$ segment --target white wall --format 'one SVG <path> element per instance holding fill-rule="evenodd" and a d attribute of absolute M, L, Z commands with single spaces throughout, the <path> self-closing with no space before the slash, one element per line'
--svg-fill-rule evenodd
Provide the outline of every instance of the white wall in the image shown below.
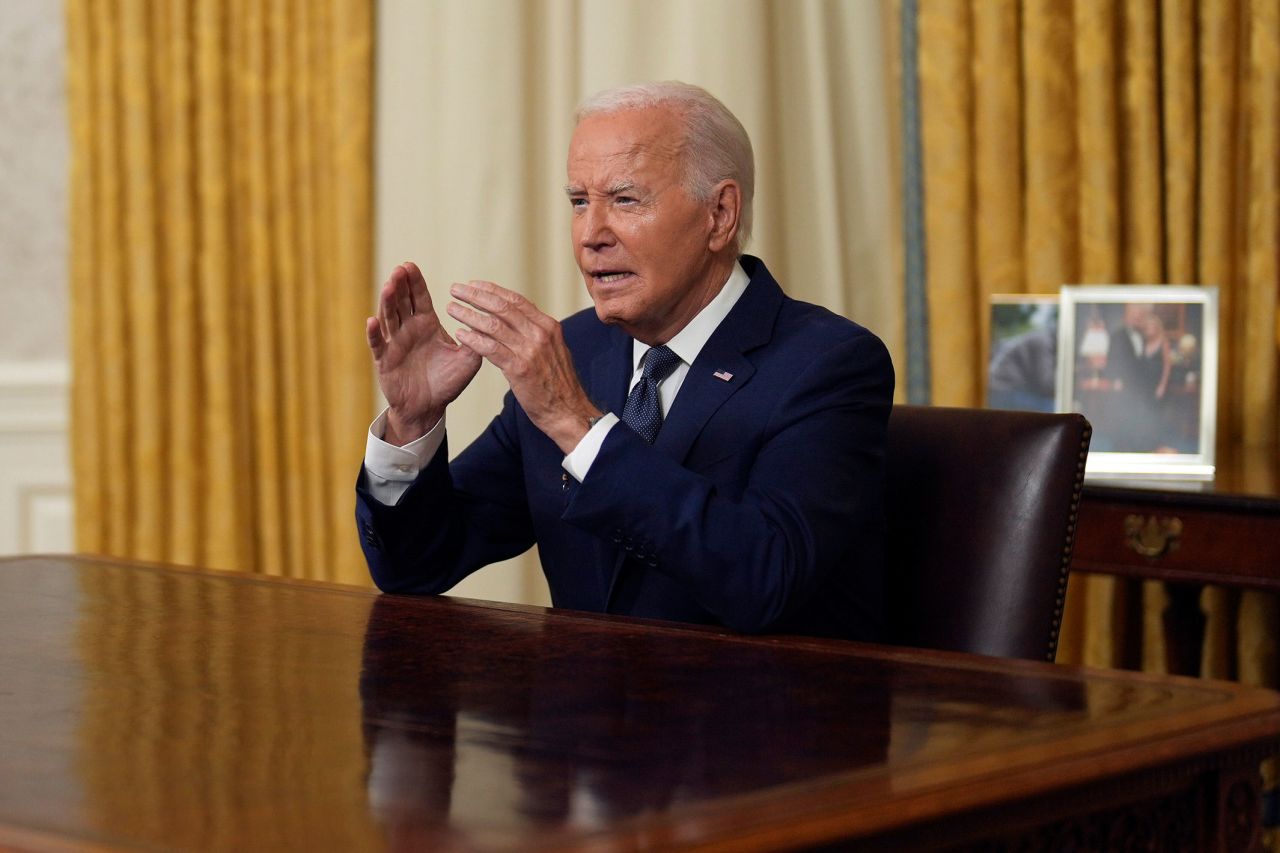
<path fill-rule="evenodd" d="M 68 156 L 62 3 L 48 0 L 5 0 L 0 20 L 0 553 L 66 551 L 72 548 L 70 481 L 66 435 L 68 377 L 67 248 L 67 186 Z"/>
<path fill-rule="evenodd" d="M 67 168 L 68 156 L 62 3 L 45 0 L 5 0 L 0 18 L 0 362 L 65 359 L 67 343 Z"/>
<path fill-rule="evenodd" d="M 67 445 L 67 370 L 64 362 L 23 361 L 0 364 L 0 554 L 66 552 L 73 550 L 71 484 Z"/>

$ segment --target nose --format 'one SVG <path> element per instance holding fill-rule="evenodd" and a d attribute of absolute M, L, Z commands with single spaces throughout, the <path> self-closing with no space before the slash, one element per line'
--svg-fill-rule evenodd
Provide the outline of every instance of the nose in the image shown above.
<path fill-rule="evenodd" d="M 616 242 L 616 238 L 611 229 L 608 219 L 608 212 L 605 205 L 597 203 L 587 205 L 585 210 L 580 213 L 576 221 L 577 238 L 580 246 L 585 249 L 599 250 Z"/>

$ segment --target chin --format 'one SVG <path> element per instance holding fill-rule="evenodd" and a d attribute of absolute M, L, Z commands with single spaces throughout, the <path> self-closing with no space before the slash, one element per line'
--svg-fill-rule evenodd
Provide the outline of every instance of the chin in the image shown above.
<path fill-rule="evenodd" d="M 597 302 L 595 304 L 595 310 L 597 317 L 601 323 L 608 325 L 620 325 L 624 324 L 624 319 L 616 310 L 612 310 L 608 305 Z"/>
<path fill-rule="evenodd" d="M 630 321 L 630 314 L 616 305 L 610 305 L 606 302 L 595 302 L 595 312 L 600 322 L 609 326 L 616 326 L 632 337 L 636 337 L 635 327 Z"/>

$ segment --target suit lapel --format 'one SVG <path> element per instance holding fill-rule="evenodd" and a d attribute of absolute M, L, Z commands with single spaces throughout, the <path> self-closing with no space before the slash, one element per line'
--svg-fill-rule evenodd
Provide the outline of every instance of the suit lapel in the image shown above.
<path fill-rule="evenodd" d="M 754 366 L 738 351 L 731 347 L 716 347 L 717 352 L 707 352 L 713 348 L 709 341 L 691 367 L 669 412 L 664 419 L 654 445 L 656 450 L 677 461 L 683 461 L 702 429 L 723 403 L 744 386 L 754 372 Z M 727 381 L 713 376 L 716 372 L 733 377 Z"/>
<path fill-rule="evenodd" d="M 730 397 L 746 386 L 755 369 L 745 354 L 770 341 L 776 317 L 784 298 L 783 293 L 762 262 L 749 256 L 743 256 L 742 264 L 751 277 L 750 284 L 695 359 L 663 424 L 654 447 L 677 462 L 684 460 L 697 437 L 714 414 Z"/>

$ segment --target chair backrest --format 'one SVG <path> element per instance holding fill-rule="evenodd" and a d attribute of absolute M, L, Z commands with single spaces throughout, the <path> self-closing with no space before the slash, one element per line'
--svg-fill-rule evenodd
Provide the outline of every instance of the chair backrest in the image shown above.
<path fill-rule="evenodd" d="M 888 541 L 887 605 L 890 641 L 902 645 L 963 651 L 996 656 L 1054 660 L 1057 645 L 1091 427 L 1081 415 L 895 405 L 889 421 L 886 465 Z"/>

